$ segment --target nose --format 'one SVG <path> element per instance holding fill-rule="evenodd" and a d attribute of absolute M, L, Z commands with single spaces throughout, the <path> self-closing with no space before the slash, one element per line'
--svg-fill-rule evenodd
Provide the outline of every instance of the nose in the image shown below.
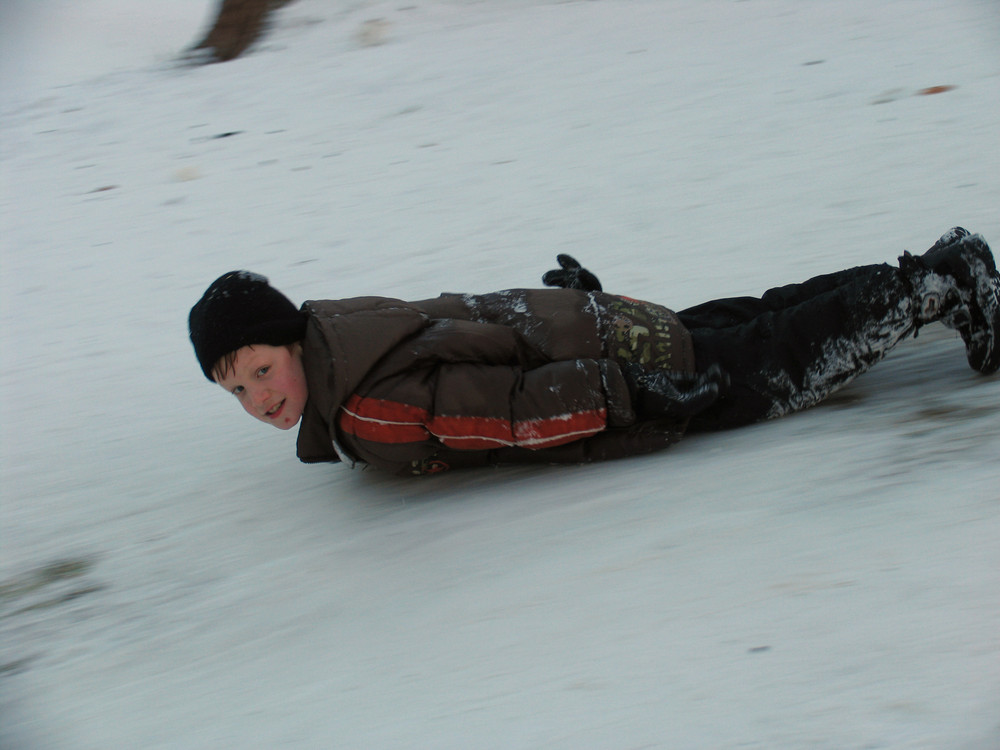
<path fill-rule="evenodd" d="M 264 405 L 270 397 L 270 390 L 264 386 L 251 389 L 250 397 L 252 402 L 257 405 Z"/>

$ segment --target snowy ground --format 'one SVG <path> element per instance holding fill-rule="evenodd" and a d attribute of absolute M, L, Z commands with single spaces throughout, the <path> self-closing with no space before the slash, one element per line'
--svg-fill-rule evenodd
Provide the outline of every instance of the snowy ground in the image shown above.
<path fill-rule="evenodd" d="M 297 0 L 253 56 L 223 65 L 183 69 L 170 60 L 203 30 L 210 2 L 13 0 L 0 9 L 2 503 L 0 509 L 0 746 L 7 748 L 764 748 L 997 750 L 1000 736 L 1000 379 L 976 376 L 952 332 L 932 326 L 827 405 L 788 419 L 722 435 L 694 437 L 659 455 L 598 466 L 502 469 L 411 481 L 295 461 L 292 435 L 267 430 L 201 377 L 186 337 L 186 313 L 211 279 L 237 266 L 263 272 L 295 300 L 374 293 L 411 298 L 534 284 L 558 252 L 571 252 L 600 274 L 608 289 L 680 307 L 924 248 L 949 226 L 961 223 L 1000 245 L 1000 11 L 994 1 L 599 0 L 588 2 L 418 0 L 412 3 Z"/>

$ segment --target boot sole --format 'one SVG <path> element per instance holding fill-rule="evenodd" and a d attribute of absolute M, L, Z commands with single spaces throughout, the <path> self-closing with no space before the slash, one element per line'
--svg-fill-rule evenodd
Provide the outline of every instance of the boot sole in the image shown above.
<path fill-rule="evenodd" d="M 969 324 L 960 329 L 967 351 L 967 360 L 972 368 L 984 374 L 994 374 L 1000 367 L 1000 279 L 993 256 L 983 238 L 976 234 L 959 240 L 971 268 L 980 271 L 964 281 L 972 292 Z"/>

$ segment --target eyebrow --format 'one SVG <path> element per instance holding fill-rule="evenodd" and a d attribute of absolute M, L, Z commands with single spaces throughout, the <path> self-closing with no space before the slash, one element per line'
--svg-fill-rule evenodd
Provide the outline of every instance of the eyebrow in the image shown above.
<path fill-rule="evenodd" d="M 237 367 L 242 367 L 248 369 L 251 373 L 260 367 L 270 363 L 267 355 L 261 354 L 255 352 L 241 360 L 237 360 L 234 364 L 232 371 L 235 377 Z"/>

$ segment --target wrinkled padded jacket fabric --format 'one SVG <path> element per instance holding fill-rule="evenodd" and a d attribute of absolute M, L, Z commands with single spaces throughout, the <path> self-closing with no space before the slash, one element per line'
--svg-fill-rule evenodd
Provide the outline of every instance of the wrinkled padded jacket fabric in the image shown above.
<path fill-rule="evenodd" d="M 435 299 L 413 302 L 378 297 L 306 302 L 302 308 L 309 318 L 302 352 L 309 393 L 298 436 L 297 451 L 302 462 L 359 461 L 402 475 L 434 473 L 452 468 L 522 462 L 579 463 L 650 452 L 671 445 L 684 433 L 684 421 L 637 422 L 621 365 L 636 361 L 649 368 L 694 372 L 694 359 L 690 336 L 671 310 L 652 304 L 606 294 L 563 289 L 517 289 L 482 295 L 447 294 Z"/>

